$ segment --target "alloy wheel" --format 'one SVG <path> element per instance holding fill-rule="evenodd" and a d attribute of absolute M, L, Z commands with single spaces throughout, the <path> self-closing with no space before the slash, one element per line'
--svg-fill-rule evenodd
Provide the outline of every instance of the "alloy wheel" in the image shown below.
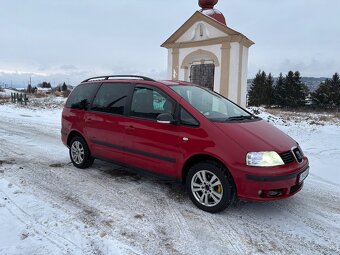
<path fill-rule="evenodd" d="M 200 170 L 192 177 L 191 182 L 191 189 L 192 193 L 197 201 L 204 206 L 211 207 L 215 206 L 221 202 L 223 195 L 223 189 L 222 184 L 219 178 L 215 174 L 210 171 L 206 170 Z"/>
<path fill-rule="evenodd" d="M 77 164 L 81 164 L 84 160 L 84 156 L 85 154 L 83 145 L 78 141 L 74 141 L 72 144 L 71 149 L 71 154 L 73 161 Z"/>

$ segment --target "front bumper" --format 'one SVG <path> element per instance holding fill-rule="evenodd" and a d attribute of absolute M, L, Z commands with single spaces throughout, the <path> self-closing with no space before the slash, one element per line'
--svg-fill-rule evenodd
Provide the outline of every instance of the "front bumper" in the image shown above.
<path fill-rule="evenodd" d="M 309 169 L 309 165 L 306 165 L 306 166 L 296 172 L 290 174 L 275 176 L 262 176 L 247 174 L 246 177 L 249 180 L 264 182 L 270 182 L 287 180 L 298 177 L 301 173 Z"/>
<path fill-rule="evenodd" d="M 253 173 L 244 173 L 238 178 L 242 178 L 242 182 L 237 182 L 241 185 L 237 185 L 238 193 L 238 197 L 243 200 L 268 201 L 282 199 L 289 197 L 295 194 L 301 190 L 303 186 L 303 180 L 300 180 L 299 176 L 304 172 L 309 171 L 309 166 L 307 158 L 304 163 L 300 165 L 294 167 L 290 167 L 287 172 L 283 171 L 279 174 L 275 173 L 275 175 L 273 174 L 260 175 Z M 270 171 L 271 173 L 274 171 Z"/>

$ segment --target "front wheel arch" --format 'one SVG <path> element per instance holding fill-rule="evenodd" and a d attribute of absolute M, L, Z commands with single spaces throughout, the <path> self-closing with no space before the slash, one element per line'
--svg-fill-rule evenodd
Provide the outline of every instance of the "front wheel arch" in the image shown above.
<path fill-rule="evenodd" d="M 225 166 L 225 164 L 218 159 L 212 156 L 205 154 L 198 154 L 190 157 L 185 163 L 182 169 L 182 183 L 184 184 L 186 183 L 186 179 L 190 168 L 194 165 L 203 162 L 209 162 L 216 165 L 220 167 L 223 167 L 226 174 L 231 183 L 232 183 L 235 193 L 237 193 L 236 187 L 234 179 L 227 166 Z"/>
<path fill-rule="evenodd" d="M 236 198 L 236 193 L 235 186 L 232 180 L 228 177 L 226 168 L 220 164 L 215 163 L 217 162 L 207 160 L 209 161 L 202 161 L 191 166 L 188 173 L 186 180 L 185 186 L 189 196 L 193 203 L 199 208 L 203 210 L 208 212 L 213 213 L 221 212 L 229 206 L 233 204 Z"/>

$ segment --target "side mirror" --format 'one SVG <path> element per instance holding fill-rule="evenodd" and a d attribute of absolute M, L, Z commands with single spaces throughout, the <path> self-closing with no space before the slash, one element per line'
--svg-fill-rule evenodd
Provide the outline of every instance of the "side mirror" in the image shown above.
<path fill-rule="evenodd" d="M 166 124 L 171 124 L 175 122 L 173 115 L 169 113 L 161 113 L 163 114 L 159 114 L 157 117 L 157 123 Z"/>

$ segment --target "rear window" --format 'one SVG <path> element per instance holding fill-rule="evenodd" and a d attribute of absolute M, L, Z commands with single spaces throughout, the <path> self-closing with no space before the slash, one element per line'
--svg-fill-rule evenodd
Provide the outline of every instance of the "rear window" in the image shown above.
<path fill-rule="evenodd" d="M 99 83 L 93 83 L 95 84 L 90 83 L 92 84 L 81 84 L 76 87 L 72 92 L 69 97 L 65 105 L 66 107 L 75 108 L 81 108 L 81 105 L 83 104 L 89 105 L 100 85 Z"/>

